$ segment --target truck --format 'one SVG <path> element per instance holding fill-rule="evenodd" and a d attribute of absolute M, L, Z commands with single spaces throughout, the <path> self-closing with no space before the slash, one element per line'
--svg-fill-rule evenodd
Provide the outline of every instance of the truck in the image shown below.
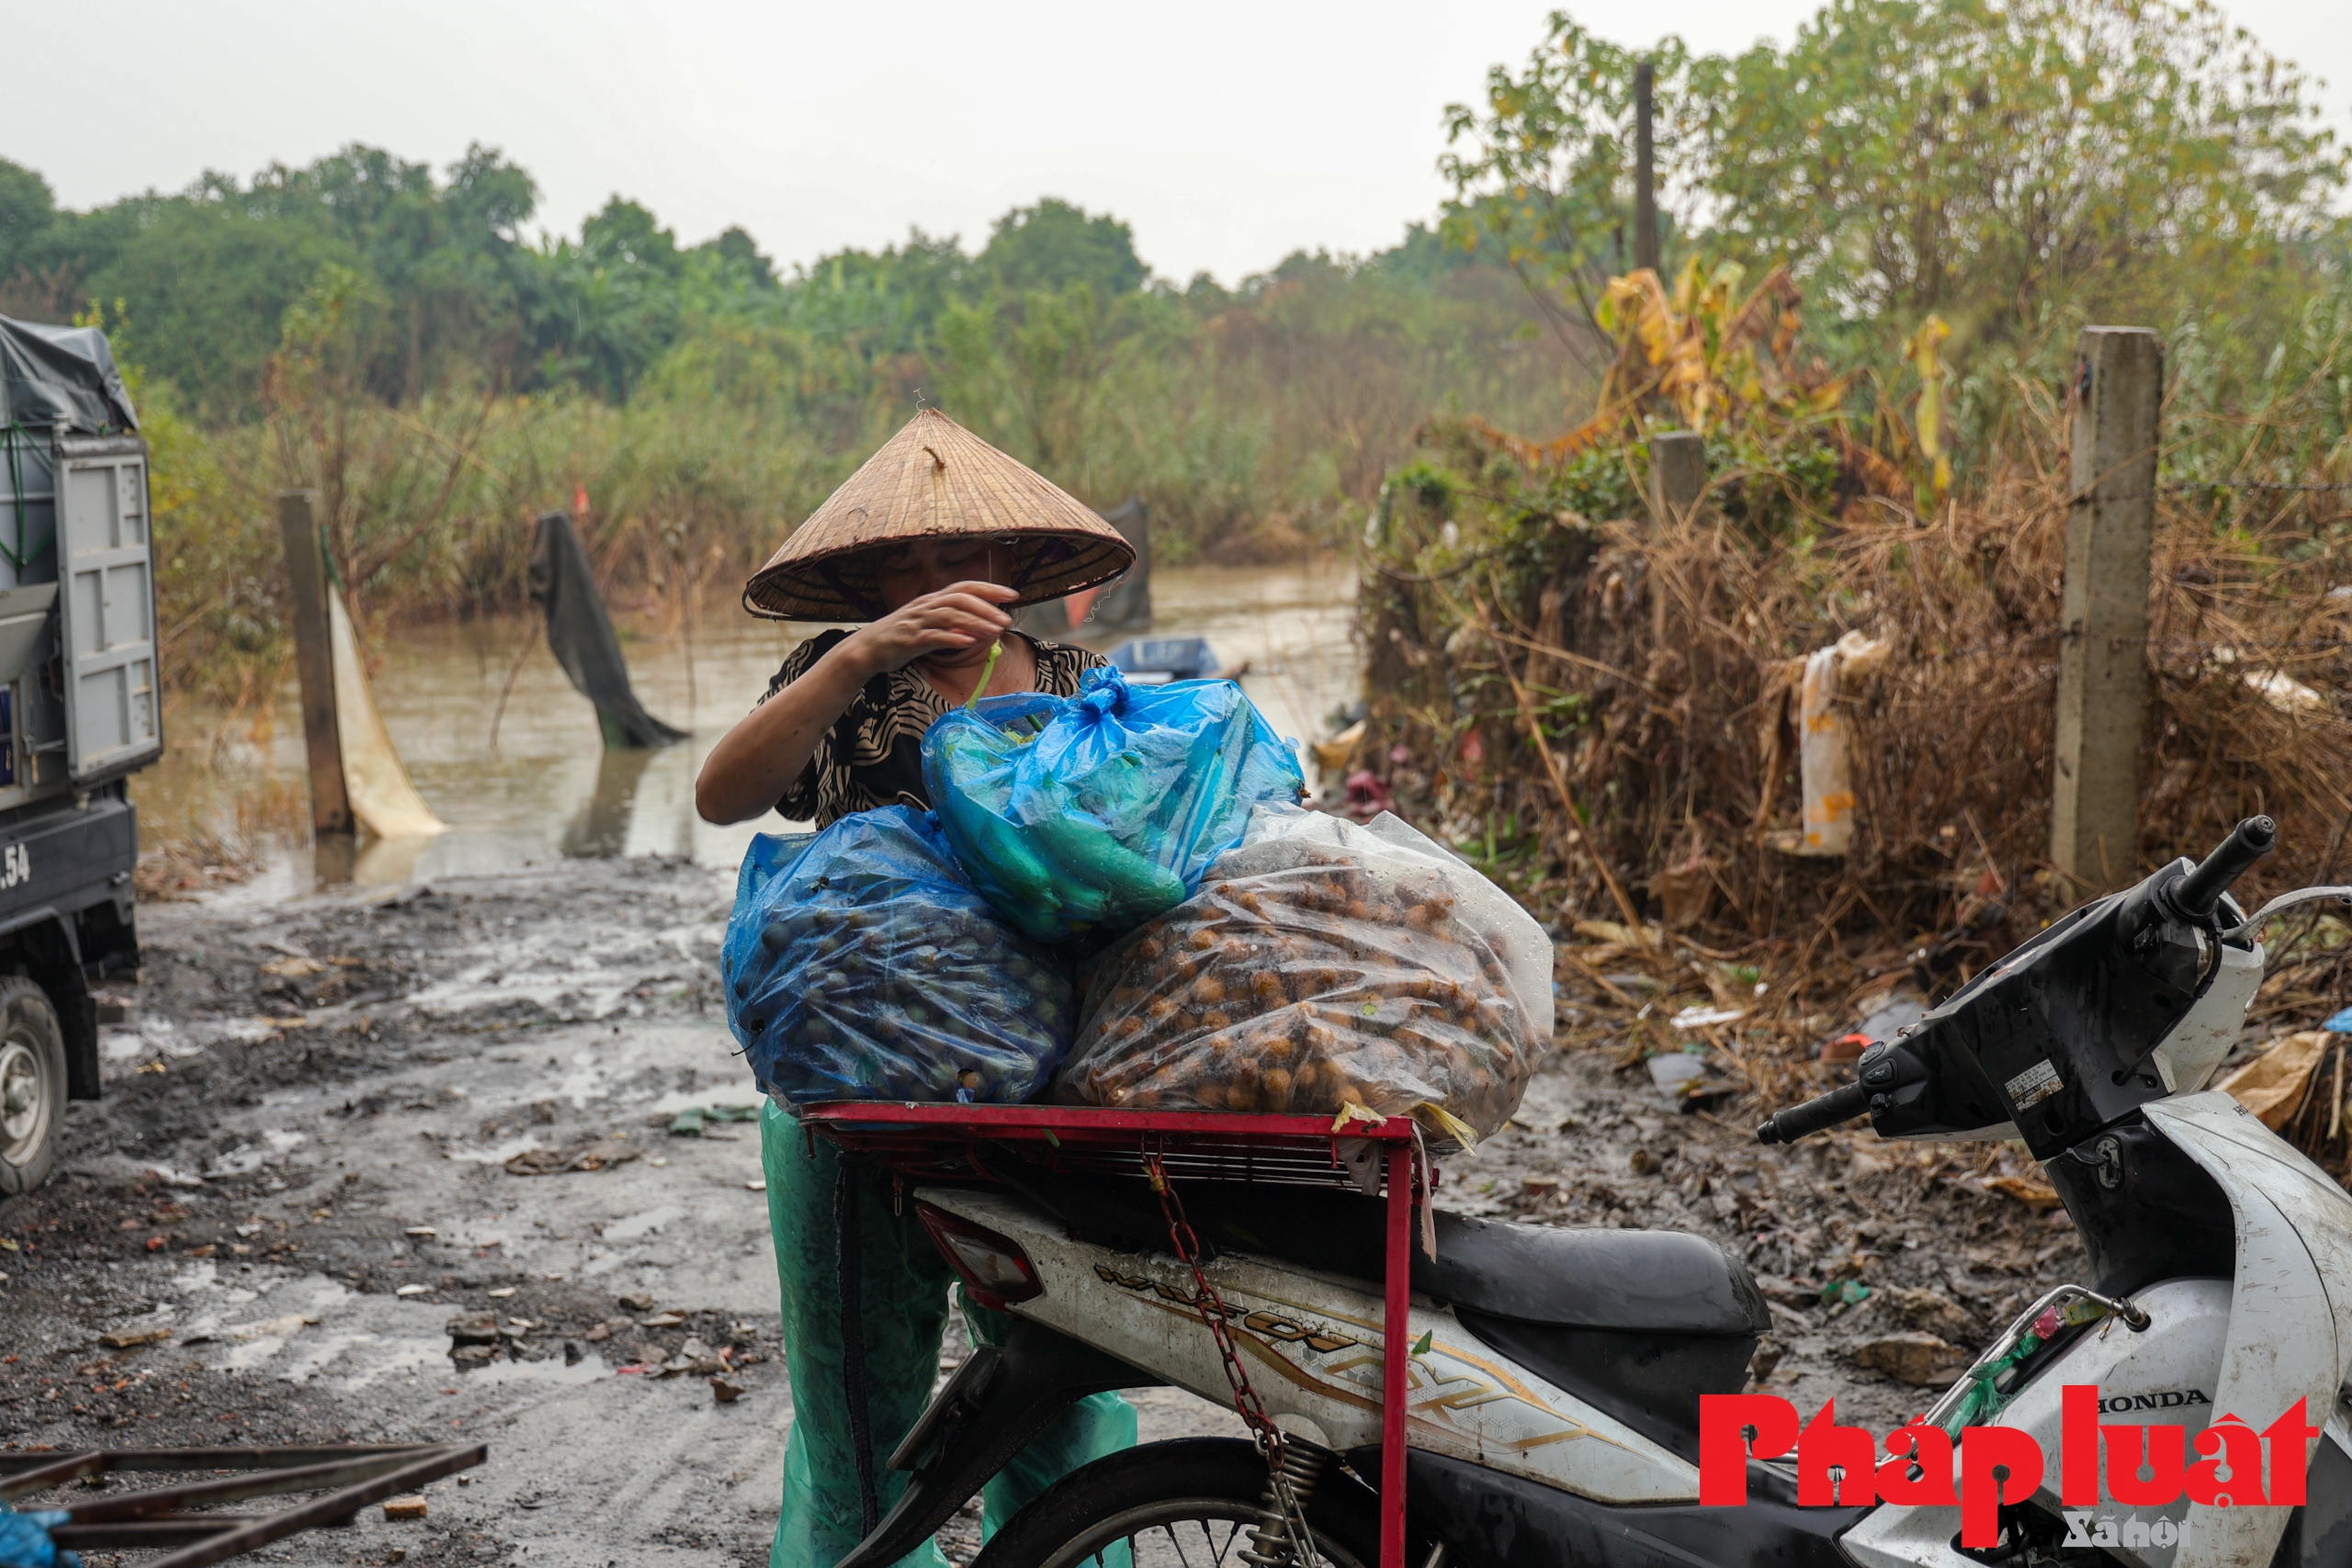
<path fill-rule="evenodd" d="M 133 880 L 139 835 L 127 780 L 163 753 L 147 446 L 107 338 L 97 328 L 43 325 L 0 318 L 0 1198 L 37 1189 L 55 1165 L 69 1100 L 101 1095 L 98 1003 L 92 987 L 140 965 Z"/>

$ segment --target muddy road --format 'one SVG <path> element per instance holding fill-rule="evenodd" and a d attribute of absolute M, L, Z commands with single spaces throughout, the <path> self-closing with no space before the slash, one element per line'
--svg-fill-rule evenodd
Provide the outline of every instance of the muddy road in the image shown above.
<path fill-rule="evenodd" d="M 695 1137 L 672 1134 L 682 1110 L 753 1106 L 753 1091 L 725 1027 L 715 967 L 732 877 L 684 861 L 635 858 L 277 901 L 162 904 L 141 909 L 146 968 L 106 1036 L 107 1098 L 73 1108 L 61 1170 L 42 1192 L 0 1202 L 0 1443 L 12 1447 L 480 1438 L 491 1459 L 464 1482 L 432 1486 L 428 1518 L 311 1533 L 266 1555 L 324 1563 L 458 1561 L 590 1568 L 646 1557 L 710 1564 L 764 1562 L 790 1415 L 755 1129 L 712 1114 Z M 1444 1206 L 1545 1224 L 1683 1226 L 1720 1238 L 1751 1261 L 1775 1305 L 1759 1384 L 1812 1408 L 1834 1393 L 1844 1418 L 1890 1424 L 1924 1407 L 1953 1360 L 2046 1284 L 2079 1270 L 2080 1248 L 2030 1203 L 1987 1190 L 1974 1155 L 1918 1159 L 1856 1139 L 1765 1151 L 1734 1126 L 1673 1110 L 1642 1070 L 1605 1046 L 1564 1052 L 1544 1066 L 1512 1127 L 1445 1171 Z M 1240 1430 L 1231 1414 L 1167 1389 L 1137 1394 L 1145 1438 Z M 946 1532 L 951 1557 L 967 1561 L 978 1537 L 974 1516 Z"/>

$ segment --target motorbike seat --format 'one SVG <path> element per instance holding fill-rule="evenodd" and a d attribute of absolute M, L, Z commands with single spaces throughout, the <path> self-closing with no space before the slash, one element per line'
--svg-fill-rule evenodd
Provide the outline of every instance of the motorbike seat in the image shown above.
<path fill-rule="evenodd" d="M 1460 1309 L 1548 1327 L 1632 1330 L 1668 1335 L 1755 1335 L 1769 1326 L 1768 1310 L 1747 1270 L 1700 1235 L 1665 1231 L 1555 1228 L 1457 1216 L 1441 1210 L 1435 1215 L 1437 1256 L 1432 1259 L 1412 1244 L 1412 1284 L 1415 1291 Z M 1385 1206 L 1383 1201 L 1339 1191 L 1295 1189 L 1270 1201 L 1263 1189 L 1225 1191 L 1204 1183 L 1184 1195 L 1196 1232 L 1219 1249 L 1252 1253 L 1374 1284 L 1383 1277 Z"/>
<path fill-rule="evenodd" d="M 1740 1392 L 1758 1337 L 1770 1326 L 1769 1310 L 1747 1269 L 1710 1240 L 1680 1232 L 1543 1227 L 1464 1217 L 1437 1211 L 1435 1259 L 1412 1246 L 1411 1283 L 1417 1292 L 1448 1305 L 1468 1333 L 1552 1383 L 1688 1458 L 1695 1458 L 1699 1396 Z M 1378 1288 L 1385 1270 L 1385 1202 L 1351 1191 L 1185 1181 L 1180 1188 L 1187 1218 L 1200 1239 L 1217 1251 L 1249 1254 Z M 1168 1250 L 1167 1224 L 1156 1199 L 1141 1182 L 1046 1177 L 1033 1171 L 1014 1181 L 1079 1233 L 1121 1247 Z"/>

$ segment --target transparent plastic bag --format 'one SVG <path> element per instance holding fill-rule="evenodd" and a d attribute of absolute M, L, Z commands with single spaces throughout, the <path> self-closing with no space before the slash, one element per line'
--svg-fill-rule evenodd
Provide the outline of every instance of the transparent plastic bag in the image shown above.
<path fill-rule="evenodd" d="M 1412 1113 L 1432 1105 L 1482 1138 L 1499 1129 L 1516 1108 L 1552 1027 L 1550 942 L 1533 919 L 1478 873 L 1390 815 L 1364 826 L 1286 807 L 1259 809 L 1241 846 L 1216 860 L 1196 896 L 1132 932 L 1089 965 L 1079 1039 L 1057 1082 L 1057 1100 L 1132 1109 L 1338 1113 L 1349 1102 L 1383 1114 Z"/>
<path fill-rule="evenodd" d="M 948 715 L 932 726 L 922 745 L 925 782 L 944 834 L 975 886 L 1022 932 L 1040 942 L 1058 942 L 1114 935 L 1185 899 L 1215 857 L 1238 842 L 1259 802 L 1295 802 L 1305 784 L 1296 757 L 1233 682 L 1200 681 L 1132 687 L 1117 670 L 1089 671 L 1075 698 L 1023 695 L 992 699 Z"/>
<path fill-rule="evenodd" d="M 1073 987 L 1065 960 L 1010 929 L 962 876 L 929 814 L 895 807 L 845 818 L 817 836 L 759 837 L 745 857 L 721 955 L 729 1023 L 763 1091 L 787 1105 L 823 1099 L 865 1098 L 1017 1103 L 1041 1089 L 1070 1044 Z"/>

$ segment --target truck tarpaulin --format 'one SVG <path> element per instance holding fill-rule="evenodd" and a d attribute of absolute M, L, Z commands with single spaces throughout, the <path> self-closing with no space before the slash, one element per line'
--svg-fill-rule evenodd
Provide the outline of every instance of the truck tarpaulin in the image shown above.
<path fill-rule="evenodd" d="M 71 328 L 25 322 L 0 316 L 0 426 L 61 427 L 95 434 L 137 430 L 137 420 L 104 333 L 95 328 Z"/>

